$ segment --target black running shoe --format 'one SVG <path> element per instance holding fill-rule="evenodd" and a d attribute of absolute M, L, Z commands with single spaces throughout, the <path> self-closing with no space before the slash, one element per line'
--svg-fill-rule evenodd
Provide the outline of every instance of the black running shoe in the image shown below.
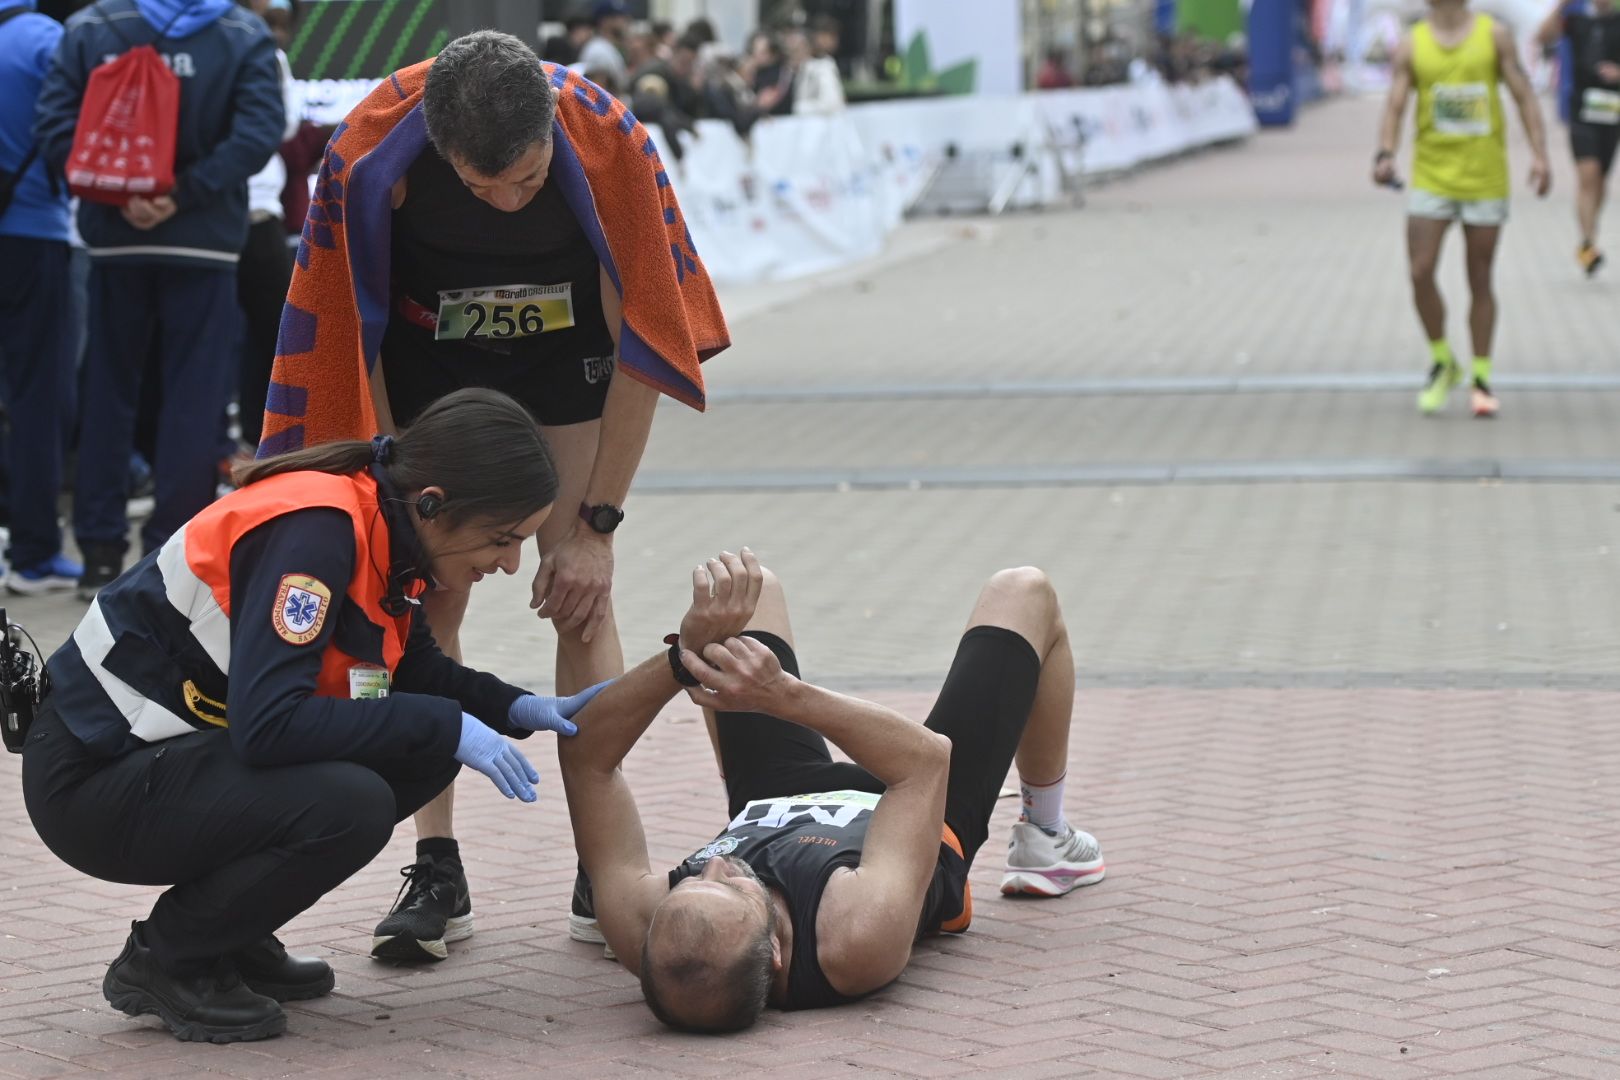
<path fill-rule="evenodd" d="M 391 913 L 374 929 L 372 958 L 395 963 L 437 962 L 448 958 L 447 943 L 465 940 L 473 934 L 473 925 L 469 888 L 459 859 L 421 855 L 417 861 L 400 871 L 405 880 Z"/>
<path fill-rule="evenodd" d="M 604 957 L 609 960 L 616 960 L 616 954 L 601 932 L 595 912 L 592 885 L 581 864 L 577 871 L 569 919 L 569 935 L 571 939 L 590 944 L 602 944 Z"/>
<path fill-rule="evenodd" d="M 593 944 L 605 944 L 605 939 L 601 933 L 595 913 L 592 886 L 581 865 L 577 871 L 572 900 L 569 921 L 569 935 L 572 940 Z"/>
<path fill-rule="evenodd" d="M 219 1043 L 262 1040 L 281 1034 L 286 1028 L 286 1015 L 276 1001 L 250 990 L 231 962 L 222 958 L 211 972 L 186 978 L 163 971 L 141 938 L 140 924 L 136 922 L 121 954 L 112 962 L 103 980 L 103 995 L 113 1007 L 131 1016 L 156 1015 L 179 1040 Z"/>

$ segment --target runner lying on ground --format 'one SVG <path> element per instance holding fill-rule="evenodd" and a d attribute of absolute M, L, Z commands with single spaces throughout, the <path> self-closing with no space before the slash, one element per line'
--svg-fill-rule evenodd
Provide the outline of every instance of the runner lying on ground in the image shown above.
<path fill-rule="evenodd" d="M 779 584 L 745 548 L 741 557 L 726 553 L 693 571 L 693 600 L 670 652 L 654 656 L 606 689 L 578 719 L 579 735 L 558 745 L 577 848 L 594 887 L 601 930 L 625 967 L 640 976 L 648 1005 L 661 1022 L 690 1031 L 721 1032 L 749 1027 L 768 1003 L 790 1010 L 850 1002 L 885 986 L 901 975 L 917 938 L 966 929 L 973 910 L 966 880 L 1011 763 L 1018 761 L 1025 811 L 1013 828 L 1002 892 L 1053 896 L 1102 880 L 1105 865 L 1095 838 L 1066 824 L 1061 808 L 1075 681 L 1070 645 L 1054 590 L 1044 573 L 1031 567 L 1000 571 L 979 594 L 945 684 L 925 726 L 884 707 L 818 688 L 799 679 L 785 599 Z M 718 837 L 667 874 L 651 869 L 641 820 L 619 764 L 664 705 L 682 689 L 681 676 L 697 680 L 690 697 L 715 714 L 732 821 Z M 838 744 L 855 763 L 833 762 L 825 740 Z"/>

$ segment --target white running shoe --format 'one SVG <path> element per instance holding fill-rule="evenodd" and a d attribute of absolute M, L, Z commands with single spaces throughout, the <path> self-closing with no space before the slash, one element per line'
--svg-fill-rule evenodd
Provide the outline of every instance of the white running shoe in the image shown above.
<path fill-rule="evenodd" d="M 1013 825 L 1006 867 L 1001 885 L 1001 892 L 1008 895 L 1021 894 L 1050 897 L 1063 895 L 1075 888 L 1100 882 L 1105 876 L 1105 863 L 1097 840 L 1091 834 L 1066 826 L 1066 833 L 1053 835 L 1026 820 L 1020 820 Z"/>

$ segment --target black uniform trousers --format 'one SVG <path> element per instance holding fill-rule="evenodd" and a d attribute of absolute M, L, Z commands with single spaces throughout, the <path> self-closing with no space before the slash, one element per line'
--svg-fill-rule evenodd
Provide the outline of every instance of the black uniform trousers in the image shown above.
<path fill-rule="evenodd" d="M 58 510 L 64 447 L 75 414 L 75 306 L 70 285 L 70 250 L 66 242 L 0 235 L 0 387 L 4 393 L 10 429 L 5 456 L 10 485 L 11 563 L 18 568 L 33 568 L 62 552 Z"/>
<path fill-rule="evenodd" d="M 256 447 L 261 437 L 265 404 L 272 372 L 281 317 L 293 270 L 293 255 L 288 245 L 284 222 L 279 216 L 252 223 L 237 268 L 237 299 L 245 317 L 242 351 L 237 389 L 242 440 L 250 447 Z"/>
<path fill-rule="evenodd" d="M 66 727 L 47 698 L 30 733 L 22 762 L 26 808 L 45 845 L 65 862 L 92 877 L 121 883 L 172 886 L 157 900 L 142 933 L 161 965 L 175 974 L 196 974 L 212 967 L 218 958 L 268 936 L 367 864 L 383 849 L 395 825 L 447 788 L 460 766 L 453 758 L 425 758 L 366 764 L 336 761 L 253 769 L 239 759 L 225 730 L 199 732 L 148 745 L 114 758 L 95 758 Z"/>

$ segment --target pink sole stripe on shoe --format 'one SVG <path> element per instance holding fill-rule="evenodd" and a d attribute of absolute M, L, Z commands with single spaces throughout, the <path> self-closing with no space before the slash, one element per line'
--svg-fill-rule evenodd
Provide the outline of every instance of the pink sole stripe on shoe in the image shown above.
<path fill-rule="evenodd" d="M 1094 884 L 1104 879 L 1106 869 L 1105 864 L 1083 870 L 1038 869 L 1008 868 L 1004 874 L 1001 891 L 1005 895 L 1017 895 L 1058 896 L 1081 887 Z"/>

